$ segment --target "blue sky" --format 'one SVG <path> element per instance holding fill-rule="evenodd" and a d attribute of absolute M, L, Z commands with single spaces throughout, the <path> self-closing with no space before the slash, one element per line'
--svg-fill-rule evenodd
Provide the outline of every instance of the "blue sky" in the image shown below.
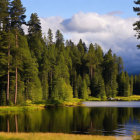
<path fill-rule="evenodd" d="M 140 50 L 137 49 L 136 45 L 140 43 L 134 36 L 136 32 L 133 29 L 133 23 L 139 19 L 133 11 L 134 4 L 133 0 L 21 0 L 23 5 L 26 9 L 27 21 L 29 20 L 31 13 L 37 13 L 39 17 L 41 22 L 43 35 L 47 34 L 50 27 L 55 35 L 56 29 L 60 29 L 64 36 L 65 40 L 70 39 L 74 41 L 74 43 L 78 43 L 79 39 L 81 39 L 87 44 L 87 48 L 90 43 L 98 43 L 103 49 L 105 53 L 111 48 L 113 52 L 122 57 L 124 61 L 125 70 L 126 70 L 130 73 L 140 73 Z"/>
<path fill-rule="evenodd" d="M 66 18 L 70 17 L 76 13 L 81 12 L 96 12 L 100 14 L 105 14 L 114 11 L 121 11 L 122 13 L 122 14 L 118 16 L 127 17 L 129 17 L 136 16 L 136 15 L 133 11 L 132 7 L 134 6 L 133 0 L 22 0 L 23 5 L 26 7 L 26 13 L 28 16 L 29 19 L 30 14 L 35 12 L 38 13 L 39 17 L 45 17 L 56 16 L 60 16 L 64 18 Z"/>

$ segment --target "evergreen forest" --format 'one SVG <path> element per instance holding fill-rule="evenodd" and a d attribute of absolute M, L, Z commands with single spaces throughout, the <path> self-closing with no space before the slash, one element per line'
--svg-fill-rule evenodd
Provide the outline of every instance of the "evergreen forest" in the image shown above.
<path fill-rule="evenodd" d="M 123 96 L 127 97 L 135 94 L 139 94 L 140 88 L 140 75 L 138 76 L 129 75 L 125 70 L 124 72 L 123 62 L 122 58 L 113 53 L 111 49 L 104 53 L 101 46 L 96 43 L 87 46 L 81 38 L 78 44 L 75 44 L 72 40 L 68 40 L 64 41 L 63 33 L 59 30 L 56 31 L 55 35 L 53 34 L 51 29 L 48 30 L 48 34 L 45 36 L 42 34 L 41 23 L 37 13 L 32 13 L 29 22 L 25 21 L 26 16 L 25 14 L 26 8 L 22 5 L 21 0 L 15 0 L 11 1 L 7 0 L 0 0 L 0 105 L 5 105 L 22 104 L 28 100 L 32 101 L 34 103 L 44 100 L 45 101 L 49 100 L 56 101 L 69 101 L 73 98 L 78 98 L 87 100 L 90 97 L 97 97 L 105 100 L 109 98 L 113 98 L 117 96 Z M 28 34 L 25 34 L 22 26 L 25 25 L 28 27 Z"/>

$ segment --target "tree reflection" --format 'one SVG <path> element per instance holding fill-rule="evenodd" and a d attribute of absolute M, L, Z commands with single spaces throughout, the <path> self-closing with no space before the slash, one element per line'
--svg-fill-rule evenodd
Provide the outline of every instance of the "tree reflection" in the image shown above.
<path fill-rule="evenodd" d="M 125 126 L 125 124 L 131 121 L 133 123 L 134 120 L 138 120 L 140 124 L 140 120 L 139 118 L 140 114 L 140 110 L 135 108 L 98 108 L 78 107 L 59 107 L 55 108 L 47 108 L 46 110 L 30 111 L 23 112 L 16 114 L 17 113 L 7 114 L 0 114 L 0 131 L 11 132 L 50 132 L 71 133 L 84 133 L 104 135 L 107 133 L 108 134 L 114 134 L 114 131 L 120 128 Z"/>

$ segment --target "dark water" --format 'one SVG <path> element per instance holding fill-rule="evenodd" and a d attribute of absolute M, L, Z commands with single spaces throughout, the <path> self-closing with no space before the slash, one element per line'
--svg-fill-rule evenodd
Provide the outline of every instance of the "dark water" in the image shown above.
<path fill-rule="evenodd" d="M 134 132 L 140 131 L 140 108 L 130 108 L 105 107 L 107 108 L 99 107 L 96 108 L 92 107 L 59 107 L 55 108 L 51 107 L 45 110 L 33 111 L 28 111 L 17 113 L 4 114 L 0 113 L 0 131 L 11 132 L 58 132 L 65 133 L 84 134 L 88 134 L 109 135 L 130 135 Z"/>

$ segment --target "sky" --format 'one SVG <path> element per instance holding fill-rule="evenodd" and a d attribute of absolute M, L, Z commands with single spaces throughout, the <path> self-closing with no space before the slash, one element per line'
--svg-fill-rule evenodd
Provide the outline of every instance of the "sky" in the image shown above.
<path fill-rule="evenodd" d="M 125 70 L 126 70 L 130 73 L 140 73 L 140 50 L 137 49 L 136 45 L 140 43 L 134 36 L 135 32 L 133 29 L 133 23 L 139 19 L 133 11 L 134 4 L 133 0 L 66 0 L 21 0 L 25 8 L 26 6 L 26 13 L 27 17 L 26 20 L 28 21 L 30 17 L 31 13 L 37 13 L 41 21 L 42 29 L 43 34 L 47 34 L 48 29 L 51 28 L 55 35 L 56 29 L 60 29 L 66 39 L 72 39 L 76 44 L 81 38 L 87 45 L 87 46 L 91 43 L 98 43 L 103 49 L 105 53 L 111 48 L 113 52 L 122 57 L 124 61 Z"/>

